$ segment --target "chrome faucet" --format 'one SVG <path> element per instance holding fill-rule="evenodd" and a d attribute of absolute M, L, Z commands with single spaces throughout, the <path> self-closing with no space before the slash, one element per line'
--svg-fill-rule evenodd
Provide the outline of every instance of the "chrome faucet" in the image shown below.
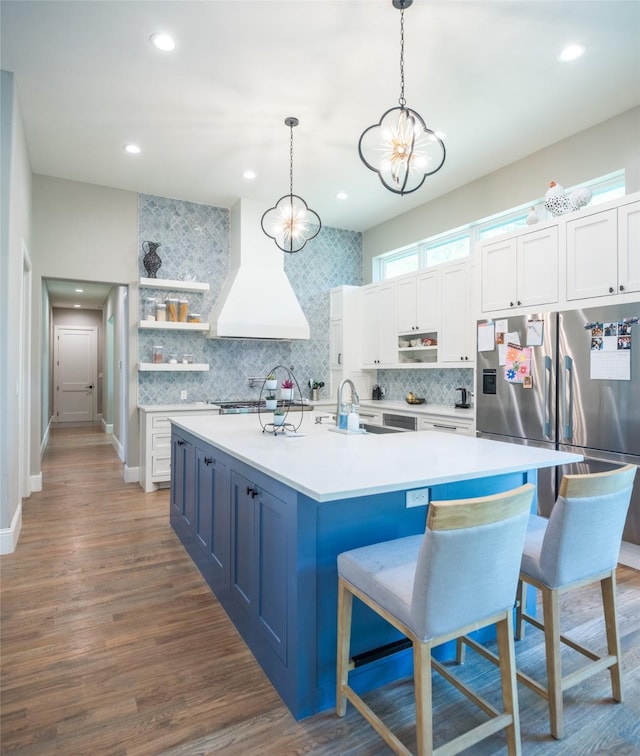
<path fill-rule="evenodd" d="M 346 383 L 350 386 L 352 403 L 352 404 L 359 405 L 359 397 L 353 381 L 348 378 L 342 380 L 339 386 L 337 394 L 336 423 L 337 426 L 339 422 L 340 409 L 343 402 L 343 390 Z"/>

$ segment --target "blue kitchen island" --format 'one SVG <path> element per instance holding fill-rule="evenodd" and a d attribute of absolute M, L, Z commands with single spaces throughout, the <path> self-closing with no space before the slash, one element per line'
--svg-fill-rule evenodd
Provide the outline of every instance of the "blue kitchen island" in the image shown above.
<path fill-rule="evenodd" d="M 337 555 L 344 550 L 423 532 L 426 520 L 426 501 L 480 496 L 536 481 L 537 469 L 581 460 L 578 455 L 428 431 L 391 434 L 341 434 L 304 416 L 298 431 L 275 435 L 263 432 L 256 414 L 174 418 L 172 424 L 171 524 L 198 568 L 293 715 L 298 719 L 335 705 Z M 362 691 L 411 673 L 411 654 L 396 631 L 363 606 L 354 603 L 352 654 L 364 663 L 351 674 L 352 684 Z M 390 645 L 393 653 L 379 651 Z"/>

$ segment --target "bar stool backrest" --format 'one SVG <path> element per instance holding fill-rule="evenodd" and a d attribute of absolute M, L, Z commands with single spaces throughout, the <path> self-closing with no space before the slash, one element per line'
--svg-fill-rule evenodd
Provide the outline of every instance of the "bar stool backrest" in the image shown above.
<path fill-rule="evenodd" d="M 544 583 L 553 589 L 616 568 L 625 521 L 630 502 L 636 468 L 633 464 L 607 472 L 582 475 L 564 475 L 559 494 L 551 513 L 540 552 L 540 567 Z"/>
<path fill-rule="evenodd" d="M 530 483 L 503 494 L 456 501 L 430 502 L 426 531 L 417 560 L 413 586 L 411 610 L 413 631 L 423 640 L 445 634 L 505 610 L 514 604 L 523 546 L 534 489 Z"/>

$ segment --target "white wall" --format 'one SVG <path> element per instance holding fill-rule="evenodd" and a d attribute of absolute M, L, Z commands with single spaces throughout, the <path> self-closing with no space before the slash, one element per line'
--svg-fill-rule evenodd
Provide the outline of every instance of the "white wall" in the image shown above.
<path fill-rule="evenodd" d="M 31 251 L 30 201 L 31 195 L 31 170 L 19 103 L 16 93 L 12 74 L 2 70 L 0 74 L 0 153 L 2 191 L 0 202 L 0 461 L 0 553 L 6 553 L 14 549 L 21 523 L 21 505 L 19 471 L 19 451 L 26 441 L 24 435 L 27 431 L 20 422 L 20 397 L 18 393 L 20 373 L 20 345 L 19 340 L 23 290 L 23 249 Z M 19 390 L 29 390 L 24 386 Z"/>
<path fill-rule="evenodd" d="M 50 338 L 44 330 L 42 311 L 42 278 L 52 278 L 120 284 L 126 286 L 138 281 L 137 218 L 137 193 L 39 175 L 33 175 L 33 240 L 31 252 L 33 267 L 34 297 L 33 323 L 38 332 L 36 340 L 39 347 L 32 350 L 32 368 L 35 375 L 46 375 L 42 382 L 46 391 L 50 376 L 48 366 L 42 364 L 40 339 Z M 130 425 L 122 435 L 129 438 L 127 465 L 136 467 L 138 455 L 137 410 L 135 406 L 126 410 Z M 35 463 L 39 472 L 40 456 L 34 452 L 39 449 L 41 427 L 45 425 L 38 408 L 37 417 L 32 418 L 32 473 Z M 137 333 L 134 316 L 130 316 L 130 307 L 119 311 L 126 322 L 115 325 L 133 340 L 130 349 L 137 349 Z M 133 389 L 127 387 L 120 395 L 135 397 L 135 360 L 132 367 L 120 378 L 133 384 Z M 39 382 L 34 388 L 33 408 L 44 406 L 41 400 L 42 387 Z"/>
<path fill-rule="evenodd" d="M 363 278 L 366 283 L 372 282 L 372 257 L 408 245 L 523 204 L 544 195 L 552 179 L 565 186 L 573 186 L 589 180 L 624 168 L 626 172 L 626 190 L 628 194 L 640 191 L 640 106 L 602 123 L 561 141 L 447 194 L 364 232 L 363 237 Z M 448 160 L 456 159 L 454 155 L 448 155 Z"/>

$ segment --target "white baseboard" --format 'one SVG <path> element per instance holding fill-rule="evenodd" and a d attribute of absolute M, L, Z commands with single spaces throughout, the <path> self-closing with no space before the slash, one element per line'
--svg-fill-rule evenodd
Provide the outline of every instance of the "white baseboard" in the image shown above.
<path fill-rule="evenodd" d="M 38 474 L 30 476 L 30 487 L 31 493 L 38 492 L 42 492 L 43 483 L 42 472 L 38 473 Z"/>
<path fill-rule="evenodd" d="M 100 419 L 101 423 L 103 432 L 106 434 L 112 434 L 113 432 L 113 424 L 111 423 L 106 423 L 104 419 L 101 414 Z"/>
<path fill-rule="evenodd" d="M 138 483 L 140 479 L 139 472 L 139 467 L 129 467 L 125 464 L 123 478 L 125 483 Z"/>
<path fill-rule="evenodd" d="M 0 529 L 0 555 L 9 554 L 14 552 L 18 542 L 22 524 L 22 504 L 20 503 L 17 508 L 9 528 Z"/>
<path fill-rule="evenodd" d="M 50 418 L 46 428 L 41 442 L 40 449 L 40 458 L 42 459 L 46 450 L 50 433 L 51 424 L 52 422 L 52 418 Z"/>
<path fill-rule="evenodd" d="M 640 570 L 640 545 L 633 544 L 629 542 L 623 541 L 621 547 L 619 558 L 619 563 L 637 570 Z"/>
<path fill-rule="evenodd" d="M 112 435 L 111 443 L 116 452 L 118 457 L 121 462 L 125 462 L 124 450 L 118 438 Z"/>

